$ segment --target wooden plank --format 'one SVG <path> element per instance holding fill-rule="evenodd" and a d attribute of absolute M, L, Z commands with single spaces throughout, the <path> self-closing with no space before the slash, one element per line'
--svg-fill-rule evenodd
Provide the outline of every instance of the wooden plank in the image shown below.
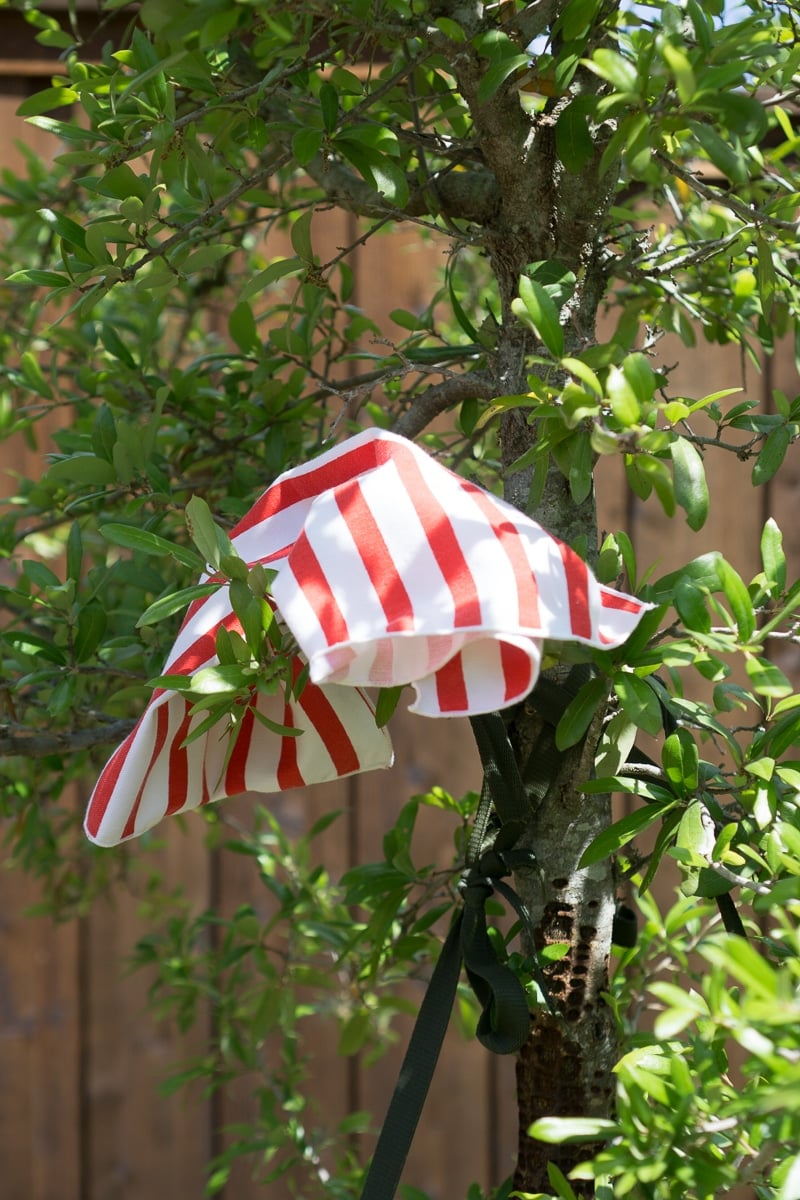
<path fill-rule="evenodd" d="M 147 851 L 138 843 L 128 873 L 129 893 L 116 889 L 111 903 L 96 902 L 86 920 L 87 938 L 84 974 L 84 1139 L 91 1200 L 140 1200 L 141 1196 L 203 1195 L 204 1165 L 210 1156 L 210 1109 L 197 1093 L 163 1096 L 157 1088 L 179 1063 L 204 1052 L 208 1041 L 208 1015 L 201 1003 L 197 1024 L 183 1037 L 172 1020 L 159 1021 L 146 1005 L 151 978 L 148 971 L 126 972 L 126 963 L 138 939 L 151 929 L 137 909 L 146 895 L 149 872 L 161 871 L 167 888 L 183 887 L 190 912 L 200 912 L 208 906 L 208 859 L 204 845 L 202 820 L 187 821 L 185 834 L 176 821 L 165 823 L 163 850 Z"/>
<path fill-rule="evenodd" d="M 3 1165 L 3 1195 L 31 1200 L 58 1200 L 66 1196 L 82 1198 L 80 1130 L 80 1044 L 78 979 L 77 970 L 80 930 L 77 922 L 58 924 L 46 917 L 23 917 L 24 910 L 42 899 L 37 881 L 18 869 L 0 872 L 0 1160 Z"/>

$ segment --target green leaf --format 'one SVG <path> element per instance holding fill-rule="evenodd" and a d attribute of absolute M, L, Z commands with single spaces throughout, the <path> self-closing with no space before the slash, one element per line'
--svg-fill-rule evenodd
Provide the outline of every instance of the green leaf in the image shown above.
<path fill-rule="evenodd" d="M 313 209 L 306 209 L 291 225 L 291 244 L 296 254 L 306 263 L 313 264 L 314 258 L 310 234 Z"/>
<path fill-rule="evenodd" d="M 519 296 L 512 301 L 512 309 L 516 316 L 531 327 L 554 357 L 561 358 L 564 350 L 564 333 L 559 321 L 559 315 L 555 303 L 542 284 L 526 276 L 521 276 L 519 283 Z"/>
<path fill-rule="evenodd" d="M 67 242 L 81 250 L 85 249 L 85 231 L 79 224 L 70 218 L 49 208 L 38 209 L 38 214 L 47 226 Z"/>
<path fill-rule="evenodd" d="M 791 441 L 791 435 L 787 425 L 780 425 L 769 433 L 755 461 L 752 472 L 752 481 L 755 486 L 760 486 L 768 482 L 776 473 L 781 466 Z"/>
<path fill-rule="evenodd" d="M 762 531 L 760 546 L 762 561 L 766 578 L 770 586 L 770 591 L 784 592 L 786 585 L 786 558 L 783 548 L 783 540 L 781 531 L 774 519 L 770 517 L 766 522 Z"/>
<path fill-rule="evenodd" d="M 66 546 L 66 572 L 67 578 L 79 582 L 81 573 L 83 554 L 83 545 L 80 525 L 78 521 L 74 521 L 71 527 Z"/>
<path fill-rule="evenodd" d="M 711 962 L 724 968 L 732 977 L 743 985 L 756 996 L 771 1002 L 779 1002 L 778 975 L 775 970 L 749 941 L 739 937 L 731 937 L 722 942 L 701 941 L 698 946 L 699 953 Z"/>
<path fill-rule="evenodd" d="M 320 88 L 319 99 L 324 129 L 330 135 L 335 131 L 339 117 L 339 100 L 336 88 L 329 81 L 324 81 Z"/>
<path fill-rule="evenodd" d="M 73 483 L 81 486 L 90 485 L 105 485 L 116 481 L 116 473 L 111 463 L 90 453 L 78 453 L 54 462 L 47 470 L 46 477 L 49 482 L 62 483 Z"/>
<path fill-rule="evenodd" d="M 444 35 L 454 42 L 461 43 L 465 41 L 465 33 L 462 27 L 455 21 L 447 17 L 438 17 L 432 22 Z"/>
<path fill-rule="evenodd" d="M 608 681 L 603 677 L 596 677 L 584 684 L 567 706 L 560 719 L 556 731 L 556 747 L 562 751 L 579 742 L 586 732 L 599 705 L 608 698 Z"/>
<path fill-rule="evenodd" d="M 212 594 L 218 590 L 220 584 L 214 583 L 196 585 L 180 590 L 153 602 L 138 619 L 136 623 L 137 628 L 153 625 L 171 616 L 184 608 L 194 600 Z"/>
<path fill-rule="evenodd" d="M 662 750 L 662 763 L 667 778 L 674 787 L 690 794 L 697 790 L 699 779 L 699 756 L 697 746 L 690 732 L 685 729 L 680 729 L 666 737 Z"/>
<path fill-rule="evenodd" d="M 776 286 L 776 276 L 771 244 L 762 236 L 758 236 L 757 241 L 757 274 L 762 311 L 766 320 L 771 320 Z"/>
<path fill-rule="evenodd" d="M 637 91 L 639 83 L 637 71 L 635 65 L 613 50 L 606 48 L 598 48 L 594 53 L 591 60 L 586 61 L 586 65 L 596 74 L 611 83 L 618 92 L 627 93 L 632 93 Z"/>
<path fill-rule="evenodd" d="M 69 276 L 46 270 L 34 268 L 16 271 L 7 277 L 7 282 L 33 284 L 38 286 L 55 287 L 71 286 L 72 282 Z"/>
<path fill-rule="evenodd" d="M 624 429 L 637 425 L 641 417 L 641 407 L 635 390 L 624 371 L 614 364 L 609 369 L 606 388 L 612 412 Z"/>
<path fill-rule="evenodd" d="M 791 683 L 779 668 L 774 664 L 763 658 L 748 655 L 745 660 L 745 665 L 748 677 L 755 692 L 768 697 L 781 698 L 792 695 L 794 689 Z"/>
<path fill-rule="evenodd" d="M 257 708 L 253 707 L 251 710 L 255 719 L 272 733 L 282 737 L 297 737 L 301 736 L 303 731 L 297 728 L 280 724 L 270 719 Z"/>
<path fill-rule="evenodd" d="M 548 1180 L 551 1186 L 554 1190 L 559 1200 L 577 1200 L 576 1194 L 568 1180 L 564 1174 L 555 1162 L 549 1161 L 547 1165 Z"/>
<path fill-rule="evenodd" d="M 749 179 L 748 159 L 737 140 L 729 140 L 723 137 L 710 125 L 703 122 L 689 121 L 688 124 L 697 140 L 710 161 L 733 183 L 744 184 Z"/>
<path fill-rule="evenodd" d="M 0 634 L 0 641 L 15 648 L 18 652 L 33 659 L 40 658 L 52 663 L 63 666 L 67 662 L 66 657 L 61 649 L 53 645 L 51 641 L 29 632 L 18 630 L 12 630 Z"/>
<path fill-rule="evenodd" d="M 566 106 L 559 115 L 555 128 L 556 152 L 561 162 L 568 171 L 575 174 L 579 173 L 591 159 L 594 149 L 590 125 L 591 108 L 594 102 L 593 97 L 579 96 Z"/>
<path fill-rule="evenodd" d="M 211 666 L 203 668 L 192 676 L 190 690 L 193 695 L 202 696 L 209 696 L 231 694 L 239 692 L 251 685 L 254 674 L 238 664 L 223 666 Z"/>
<path fill-rule="evenodd" d="M 709 505 L 709 494 L 703 459 L 694 445 L 687 439 L 679 436 L 671 443 L 670 450 L 673 462 L 675 500 L 685 510 L 689 527 L 697 532 L 706 521 Z"/>
<path fill-rule="evenodd" d="M 241 351 L 245 354 L 261 348 L 255 319 L 251 305 L 246 301 L 242 300 L 231 311 L 228 321 L 228 331 L 231 337 Z"/>
<path fill-rule="evenodd" d="M 628 718 L 640 728 L 654 736 L 661 732 L 663 725 L 661 709 L 657 696 L 645 680 L 630 672 L 617 672 L 613 678 L 613 687 Z"/>
<path fill-rule="evenodd" d="M 158 556 L 170 555 L 187 567 L 200 571 L 203 564 L 195 552 L 188 548 L 179 545 L 148 530 L 144 530 L 134 526 L 110 522 L 99 525 L 99 531 L 104 538 L 116 545 L 149 555 Z"/>
<path fill-rule="evenodd" d="M 136 369 L 137 364 L 133 356 L 124 344 L 113 326 L 107 321 L 102 321 L 99 326 L 99 335 L 104 348 L 115 358 L 132 370 Z"/>
<path fill-rule="evenodd" d="M 478 87 L 477 98 L 479 104 L 485 104 L 514 72 L 530 65 L 530 56 L 526 54 L 508 52 L 492 59 Z"/>
<path fill-rule="evenodd" d="M 724 594 L 729 603 L 738 628 L 740 639 L 746 642 L 752 637 L 756 627 L 752 601 L 748 590 L 741 577 L 726 560 L 722 559 L 719 566 L 720 580 Z"/>
<path fill-rule="evenodd" d="M 314 128 L 303 128 L 294 134 L 292 140 L 292 152 L 300 166 L 305 166 L 314 159 L 321 149 L 323 140 L 323 132 Z"/>
<path fill-rule="evenodd" d="M 20 104 L 16 111 L 16 115 L 24 118 L 39 115 L 58 108 L 72 105 L 79 99 L 79 95 L 72 88 L 54 86 L 42 90 L 29 97 Z"/>
<path fill-rule="evenodd" d="M 579 863 L 580 868 L 587 867 L 608 857 L 616 852 L 657 821 L 679 803 L 675 800 L 664 804 L 649 803 L 615 822 L 594 839 L 583 853 Z"/>
<path fill-rule="evenodd" d="M 591 390 L 598 399 L 603 397 L 603 388 L 597 375 L 582 359 L 568 356 L 562 359 L 560 365 L 575 376 Z"/>
<path fill-rule="evenodd" d="M 404 686 L 396 686 L 379 688 L 375 712 L 376 725 L 380 728 L 384 728 L 396 710 Z"/>
<path fill-rule="evenodd" d="M 715 838 L 713 821 L 705 805 L 700 800 L 694 799 L 685 809 L 681 817 L 676 836 L 676 846 L 698 859 L 705 861 L 713 852 Z"/>
<path fill-rule="evenodd" d="M 640 405 L 644 408 L 652 402 L 657 383 L 657 377 L 647 357 L 640 352 L 635 352 L 626 356 L 622 363 L 622 372 Z"/>
<path fill-rule="evenodd" d="M 306 268 L 307 264 L 299 257 L 277 259 L 266 268 L 255 275 L 242 289 L 240 295 L 241 300 L 247 300 L 261 292 L 270 285 L 287 276 L 298 273 Z"/>
<path fill-rule="evenodd" d="M 538 1119 L 527 1131 L 532 1138 L 551 1144 L 560 1144 L 581 1143 L 610 1138 L 617 1134 L 618 1128 L 615 1122 L 606 1119 L 587 1117 L 547 1117 Z"/>
<path fill-rule="evenodd" d="M 99 603 L 92 602 L 80 609 L 76 625 L 73 645 L 76 661 L 81 664 L 86 661 L 92 656 L 99 645 L 105 633 L 107 626 L 107 616 L 105 611 Z"/>
<path fill-rule="evenodd" d="M 337 1049 L 337 1053 L 342 1056 L 351 1056 L 359 1052 L 363 1047 L 370 1035 L 372 1026 L 370 1014 L 366 1011 L 357 1011 L 347 1019 L 342 1028 Z"/>
<path fill-rule="evenodd" d="M 584 431 L 580 431 L 575 438 L 576 443 L 569 470 L 569 481 L 571 497 L 576 505 L 581 504 L 591 492 L 593 485 L 593 475 L 592 471 L 593 461 L 591 442 L 589 434 Z"/>
<path fill-rule="evenodd" d="M 88 178 L 81 181 L 87 188 L 103 195 L 124 201 L 132 197 L 136 197 L 143 202 L 148 198 L 150 190 L 147 178 L 138 176 L 126 162 L 105 171 L 101 176 Z"/>
<path fill-rule="evenodd" d="M 662 53 L 672 75 L 674 76 L 679 99 L 682 105 L 687 105 L 691 103 L 697 89 L 694 72 L 688 57 L 683 49 L 672 43 L 664 41 L 662 48 Z"/>
<path fill-rule="evenodd" d="M 48 567 L 43 563 L 33 560 L 25 560 L 22 567 L 23 573 L 32 583 L 43 590 L 61 587 L 61 582 L 58 576 Z"/>
<path fill-rule="evenodd" d="M 235 550 L 226 534 L 217 526 L 212 517 L 207 503 L 199 496 L 193 496 L 186 505 L 185 512 L 186 524 L 193 542 L 206 562 L 216 570 L 220 569 L 222 557 L 227 554 L 235 554 Z"/>

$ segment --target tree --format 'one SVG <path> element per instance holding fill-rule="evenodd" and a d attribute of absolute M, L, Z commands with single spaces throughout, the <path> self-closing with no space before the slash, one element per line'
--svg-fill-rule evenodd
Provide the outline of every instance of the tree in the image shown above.
<path fill-rule="evenodd" d="M 417 439 L 443 461 L 504 496 L 589 560 L 602 582 L 622 580 L 655 606 L 621 651 L 563 651 L 528 700 L 505 713 L 507 733 L 528 791 L 530 818 L 519 842 L 544 868 L 518 870 L 514 887 L 531 912 L 535 943 L 502 950 L 531 992 L 531 1035 L 519 1057 L 520 1155 L 509 1194 L 714 1196 L 746 1178 L 764 1196 L 799 1196 L 798 1009 L 798 696 L 769 653 L 779 640 L 795 643 L 800 586 L 789 581 L 780 529 L 769 519 L 762 530 L 763 569 L 750 581 L 714 552 L 657 580 L 621 531 L 598 543 L 593 474 L 601 458 L 621 460 L 632 492 L 699 530 L 712 503 L 703 468 L 713 454 L 738 458 L 745 488 L 772 480 L 799 432 L 800 400 L 776 391 L 767 412 L 726 379 L 710 396 L 675 395 L 660 335 L 735 345 L 757 367 L 797 331 L 797 16 L 791 3 L 750 0 L 727 15 L 721 2 L 625 6 L 594 0 L 429 5 L 399 0 L 271 5 L 109 2 L 100 23 L 130 19 L 97 58 L 85 52 L 88 24 L 73 11 L 61 21 L 20 3 L 41 44 L 61 50 L 62 72 L 19 110 L 61 142 L 55 164 L 3 182 L 8 294 L 16 301 L 3 336 L 3 435 L 35 437 L 38 421 L 68 404 L 70 416 L 44 478 L 24 480 L 0 527 L 1 544 L 18 573 L 3 589 L 3 749 L 13 764 L 3 790 L 15 856 L 46 877 L 62 903 L 84 903 L 106 880 L 109 858 L 81 854 L 57 793 L 130 728 L 159 672 L 187 592 L 217 536 L 203 518 L 188 537 L 183 511 L 194 494 L 226 529 L 281 470 L 316 456 L 331 437 L 370 422 Z M 293 922 L 312 905 L 318 933 L 347 954 L 363 1000 L 436 952 L 432 925 L 454 898 L 437 874 L 415 875 L 407 850 L 419 797 L 388 836 L 385 868 L 355 871 L 340 890 L 308 867 L 308 839 L 293 847 L 268 816 L 240 836 Z M 387 331 L 354 304 L 347 261 L 360 245 L 403 223 L 449 246 L 442 285 L 419 312 L 396 311 Z M 226 928 L 227 963 L 238 962 L 219 1003 L 245 1043 L 259 1021 L 293 1036 L 297 1014 L 256 1007 L 236 1016 L 235 987 L 278 982 L 248 922 Z M 233 720 L 242 685 L 270 634 L 268 614 L 252 640 L 217 647 L 229 686 L 209 696 L 190 681 L 180 686 L 218 721 Z M 190 1022 L 202 972 L 224 969 L 196 958 L 195 992 L 171 978 L 170 936 L 191 944 L 200 926 L 175 925 L 140 946 L 140 957 L 158 965 L 164 997 Z M 635 888 L 647 922 L 638 942 L 608 967 L 620 879 Z M 647 893 L 664 854 L 680 864 L 682 898 L 661 918 Z M 382 1038 L 392 1003 L 349 1012 L 351 1046 Z M 320 256 L 318 230 L 331 210 L 354 221 L 348 244 Z M 627 1005 L 645 991 L 662 1005 L 654 1036 L 636 1028 Z M 352 1195 L 358 1168 L 343 1161 L 318 1195 Z M 450 809 L 460 830 L 476 803 L 440 790 L 422 800 Z M 219 567 L 257 596 L 265 584 L 222 553 Z M 341 940 L 356 904 L 366 911 L 360 948 Z M 611 821 L 610 791 L 643 800 L 622 820 Z M 727 1074 L 728 1046 L 738 1042 L 745 1059 L 739 1086 Z M 302 923 L 291 935 L 310 962 L 321 948 Z M 695 986 L 652 977 L 663 956 Z M 535 983 L 534 951 L 541 953 L 552 1013 Z M 34 553 L 63 546 L 63 573 Z M 51 793 L 45 810 L 31 802 L 33 778 Z M 300 1086 L 295 1065 L 285 1059 L 284 1094 Z M 293 880 L 279 883 L 279 857 L 292 856 Z M 650 758 L 635 744 L 641 733 L 660 739 Z M 650 826 L 658 832 L 649 850 L 632 848 Z M 283 1112 L 265 1110 L 264 1124 L 275 1133 Z"/>

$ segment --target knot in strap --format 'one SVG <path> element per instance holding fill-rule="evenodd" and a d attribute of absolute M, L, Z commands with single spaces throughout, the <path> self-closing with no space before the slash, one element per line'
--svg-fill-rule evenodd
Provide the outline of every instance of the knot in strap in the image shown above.
<path fill-rule="evenodd" d="M 522 983 L 507 964 L 500 962 L 487 928 L 485 903 L 496 889 L 495 882 L 483 872 L 488 866 L 497 867 L 496 875 L 508 873 L 500 856 L 490 849 L 482 858 L 479 865 L 466 873 L 459 885 L 464 904 L 460 936 L 461 950 L 468 979 L 482 1009 L 475 1035 L 488 1050 L 500 1054 L 516 1053 L 523 1046 L 529 1034 L 530 1022 L 528 1000 Z M 512 890 L 504 887 L 504 896 Z"/>

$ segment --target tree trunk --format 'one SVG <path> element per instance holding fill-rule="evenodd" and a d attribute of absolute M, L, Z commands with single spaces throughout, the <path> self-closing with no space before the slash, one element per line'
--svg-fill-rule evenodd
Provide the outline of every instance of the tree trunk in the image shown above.
<path fill-rule="evenodd" d="M 612 1116 L 614 1100 L 613 1068 L 617 1057 L 617 1038 L 613 1014 L 602 996 L 608 989 L 608 963 L 616 902 L 613 866 L 608 859 L 583 870 L 577 867 L 585 848 L 610 823 L 610 796 L 582 795 L 578 786 L 591 776 L 603 712 L 599 713 L 582 744 L 563 753 L 543 800 L 532 803 L 531 819 L 522 844 L 534 853 L 539 869 L 518 872 L 516 886 L 533 917 L 537 947 L 567 942 L 568 953 L 544 972 L 554 1015 L 541 1007 L 532 1019 L 530 1036 L 517 1061 L 518 1155 L 513 1187 L 523 1192 L 549 1191 L 548 1162 L 554 1162 L 566 1176 L 577 1163 L 591 1157 L 597 1147 L 590 1144 L 554 1146 L 531 1138 L 527 1132 L 535 1120 L 548 1116 Z M 548 529 L 569 541 L 581 534 L 596 546 L 596 523 L 592 499 L 578 507 L 569 501 L 565 479 L 554 473 L 548 480 L 542 505 Z M 515 714 L 509 733 L 522 771 L 539 738 L 543 721 L 530 701 Z M 578 1196 L 593 1196 L 594 1185 L 577 1182 L 573 1185 Z M 519 441 L 519 427 L 505 438 L 504 449 Z M 559 670 L 549 673 L 558 681 Z"/>
<path fill-rule="evenodd" d="M 546 978 L 555 1013 L 539 1009 L 532 1019 L 530 1036 L 518 1059 L 519 1154 L 513 1185 L 520 1191 L 551 1192 L 547 1162 L 556 1162 L 564 1173 L 594 1153 L 594 1145 L 551 1146 L 528 1137 L 530 1124 L 546 1115 L 611 1117 L 614 1100 L 613 1067 L 618 1053 L 613 1015 L 605 1002 L 615 898 L 613 867 L 608 861 L 579 871 L 578 864 L 586 847 L 610 822 L 610 798 L 582 795 L 578 787 L 591 776 L 602 716 L 600 712 L 582 744 L 560 755 L 543 799 L 531 801 L 530 824 L 518 846 L 533 851 L 539 867 L 518 872 L 516 887 L 532 915 L 537 944 L 568 943 L 567 955 L 547 969 Z M 616 163 L 601 176 L 598 169 L 610 129 L 596 128 L 594 153 L 578 173 L 567 171 L 556 154 L 555 128 L 561 112 L 579 90 L 593 95 L 599 82 L 589 72 L 577 71 L 570 93 L 554 98 L 535 114 L 526 113 L 514 89 L 505 83 L 485 101 L 479 96 L 486 63 L 466 43 L 452 65 L 470 109 L 482 165 L 475 184 L 483 186 L 487 168 L 496 181 L 490 213 L 482 217 L 483 245 L 498 284 L 501 314 L 493 365 L 497 396 L 527 393 L 531 356 L 542 351 L 533 334 L 517 320 L 511 307 L 522 276 L 532 263 L 550 261 L 574 273 L 577 286 L 560 313 L 568 353 L 576 353 L 593 341 L 597 311 L 606 288 L 604 227 L 616 180 Z M 551 462 L 542 496 L 531 506 L 531 470 L 512 471 L 513 463 L 536 443 L 537 429 L 523 410 L 510 410 L 501 421 L 500 436 L 506 499 L 541 522 L 550 533 L 595 555 L 598 540 L 594 494 L 576 505 L 565 478 Z M 541 732 L 541 718 L 529 701 L 515 712 L 509 732 L 521 772 Z M 565 0 L 548 0 L 546 4 L 529 6 L 519 18 L 531 21 L 520 43 L 540 35 L 563 9 Z M 454 2 L 443 6 L 463 23 L 469 35 L 481 27 L 478 6 Z M 547 375 L 556 391 L 559 387 L 557 367 Z M 594 1188 L 575 1184 L 579 1195 L 592 1195 Z"/>

